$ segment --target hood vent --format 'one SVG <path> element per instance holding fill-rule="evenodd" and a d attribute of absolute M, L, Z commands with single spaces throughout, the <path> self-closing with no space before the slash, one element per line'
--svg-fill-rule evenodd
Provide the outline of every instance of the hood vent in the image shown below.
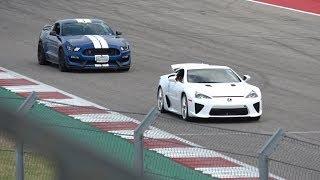
<path fill-rule="evenodd" d="M 212 86 L 208 84 L 204 86 L 211 87 L 212 87 Z"/>

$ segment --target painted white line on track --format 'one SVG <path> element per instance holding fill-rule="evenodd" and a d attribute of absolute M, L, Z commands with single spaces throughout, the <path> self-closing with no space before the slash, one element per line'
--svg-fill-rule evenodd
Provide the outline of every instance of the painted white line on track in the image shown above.
<path fill-rule="evenodd" d="M 91 104 L 93 103 L 89 104 L 87 102 L 80 99 L 45 99 L 43 100 L 39 100 L 38 102 L 50 107 L 54 107 L 71 106 L 90 106 L 94 104 Z"/>
<path fill-rule="evenodd" d="M 92 114 L 74 115 L 70 115 L 73 117 L 82 121 L 83 122 L 134 122 L 132 118 L 120 115 L 121 114 L 115 113 L 114 113 L 110 111 L 110 113 L 102 114 Z"/>
<path fill-rule="evenodd" d="M 17 86 L 2 86 L 5 88 L 11 91 L 16 93 L 29 92 L 35 91 L 36 92 L 43 92 L 56 91 L 56 88 L 50 87 L 46 85 L 42 85 L 43 84 L 39 85 L 33 85 Z"/>
<path fill-rule="evenodd" d="M 201 171 L 206 174 L 210 174 L 212 177 L 223 178 L 250 178 L 259 177 L 259 173 L 257 169 L 256 168 L 238 167 L 215 167 L 211 168 L 194 168 L 197 170 Z"/>
<path fill-rule="evenodd" d="M 146 130 L 144 134 L 144 138 L 161 139 L 176 139 L 176 136 L 173 135 L 168 133 L 157 131 L 159 130 L 152 129 L 154 130 Z M 133 139 L 134 131 L 132 130 L 119 130 L 115 131 L 108 131 L 115 134 L 116 135 L 122 136 L 126 136 L 128 140 L 129 139 Z"/>
<path fill-rule="evenodd" d="M 259 177 L 259 173 L 257 168 L 247 167 L 227 167 L 229 168 L 223 167 L 212 167 L 214 168 L 209 167 L 207 168 L 194 168 L 197 170 L 201 171 L 206 174 L 210 174 L 212 177 L 225 178 L 232 178 L 236 179 L 238 178 L 257 177 L 257 178 Z M 285 180 L 285 179 L 269 174 L 269 177 L 275 178 L 279 180 Z"/>
<path fill-rule="evenodd" d="M 164 155 L 164 156 L 172 158 L 181 158 L 198 157 L 222 157 L 221 154 L 211 150 L 208 150 L 200 148 L 190 147 L 186 147 L 188 148 L 160 148 L 150 149 L 152 150 Z"/>
<path fill-rule="evenodd" d="M 107 131 L 117 136 L 119 136 L 125 139 L 131 140 L 134 139 L 133 135 L 125 131 L 128 131 L 126 130 L 122 130 L 118 131 Z"/>
<path fill-rule="evenodd" d="M 0 72 L 0 79 L 11 79 L 18 78 L 14 76 L 9 74 L 6 72 Z"/>
<path fill-rule="evenodd" d="M 320 14 L 318 14 L 310 12 L 300 10 L 292 8 L 290 8 L 282 6 L 271 4 L 267 3 L 254 0 L 247 0 L 245 1 L 252 2 L 259 4 L 270 6 L 283 9 L 297 12 L 307 14 L 309 15 L 320 16 Z"/>

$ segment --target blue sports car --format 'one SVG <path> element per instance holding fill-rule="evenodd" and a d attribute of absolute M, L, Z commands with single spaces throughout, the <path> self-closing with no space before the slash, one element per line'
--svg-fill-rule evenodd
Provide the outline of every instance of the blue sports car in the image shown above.
<path fill-rule="evenodd" d="M 101 20 L 95 19 L 68 19 L 56 21 L 54 25 L 48 25 L 44 26 L 40 35 L 38 46 L 38 61 L 41 66 L 51 62 L 59 65 L 60 71 L 64 72 L 73 69 L 116 69 L 128 71 L 131 63 L 130 48 L 128 41 L 120 37 L 121 32 L 114 32 L 106 23 Z"/>

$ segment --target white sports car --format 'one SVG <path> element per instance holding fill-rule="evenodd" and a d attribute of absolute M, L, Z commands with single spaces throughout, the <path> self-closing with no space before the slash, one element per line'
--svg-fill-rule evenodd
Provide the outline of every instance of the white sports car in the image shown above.
<path fill-rule="evenodd" d="M 159 111 L 163 112 L 168 111 L 181 115 L 184 120 L 189 120 L 193 117 L 205 118 L 226 117 L 245 117 L 254 120 L 259 120 L 262 113 L 262 97 L 260 89 L 257 87 L 249 84 L 246 82 L 250 79 L 250 75 L 244 75 L 242 78 L 230 68 L 226 66 L 220 66 L 204 64 L 190 63 L 183 64 L 177 64 L 171 65 L 174 73 L 164 75 L 160 77 L 159 85 L 157 95 L 157 104 Z"/>

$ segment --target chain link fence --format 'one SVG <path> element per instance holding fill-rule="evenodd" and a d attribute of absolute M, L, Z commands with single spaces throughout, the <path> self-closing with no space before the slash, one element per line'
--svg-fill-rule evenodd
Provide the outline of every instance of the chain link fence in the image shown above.
<path fill-rule="evenodd" d="M 55 161 L 45 156 L 33 149 L 29 147 L 27 147 L 24 152 L 25 179 L 36 180 L 51 180 L 56 179 L 56 169 L 55 171 L 56 166 Z M 15 179 L 16 175 L 16 155 L 15 138 L 13 138 L 6 133 L 0 130 L 0 173 L 0 179 L 7 180 Z"/>
<path fill-rule="evenodd" d="M 184 122 L 183 120 L 177 120 L 174 114 L 169 113 L 167 114 L 161 114 L 153 125 L 155 127 L 168 130 L 169 132 L 192 142 L 197 142 L 197 145 L 201 145 L 203 149 L 210 150 L 217 152 L 237 160 L 254 167 L 258 167 L 258 153 L 271 137 L 274 134 L 267 134 L 245 131 L 241 131 L 217 127 L 213 127 L 210 121 L 210 127 L 207 120 L 199 120 L 199 122 Z M 275 150 L 269 158 L 269 173 L 284 179 L 311 180 L 315 180 L 320 179 L 320 145 L 301 140 L 289 134 L 284 136 Z M 250 175 L 250 171 L 242 173 Z M 210 164 L 216 164 L 219 166 L 215 161 Z M 186 123 L 188 124 L 188 126 L 182 125 Z M 220 168 L 216 168 L 217 172 Z M 254 168 L 252 171 L 256 171 Z"/>
<path fill-rule="evenodd" d="M 233 130 L 209 126 L 205 123 L 197 122 L 184 122 L 179 120 L 171 113 L 160 115 L 152 125 L 143 135 L 143 144 L 146 149 L 143 156 L 144 166 L 144 173 L 148 178 L 163 179 L 211 179 L 217 177 L 224 179 L 240 177 L 250 177 L 255 178 L 259 177 L 258 170 L 258 152 L 272 135 Z M 133 131 L 147 114 L 136 112 L 117 111 L 82 105 L 81 102 L 73 101 L 45 100 L 41 99 L 28 113 L 28 120 L 42 128 L 52 130 L 62 136 L 75 139 L 81 144 L 94 149 L 105 158 L 110 156 L 123 167 L 133 170 L 134 150 L 133 142 L 134 136 Z M 320 179 L 320 146 L 285 135 L 276 150 L 269 159 L 270 179 Z M 59 179 L 61 172 L 61 161 L 57 161 L 56 154 L 51 152 L 43 153 L 38 153 L 38 147 L 31 143 L 25 145 L 24 154 L 25 179 Z M 2 130 L 0 134 L 0 179 L 15 179 L 15 139 L 10 136 Z M 25 99 L 12 93 L 7 93 L 6 97 L 0 97 L 0 105 L 14 112 Z M 46 141 L 46 146 L 55 148 L 51 141 Z M 72 152 L 60 152 L 66 155 L 72 156 Z M 208 135 L 200 132 L 210 132 Z M 76 162 L 74 158 L 68 160 Z M 160 130 L 165 128 L 168 132 Z M 188 128 L 184 124 L 188 123 Z"/>
<path fill-rule="evenodd" d="M 278 147 L 276 151 L 270 158 L 270 168 L 272 172 L 282 175 L 288 179 L 320 179 L 320 147 L 319 145 L 299 140 L 289 136 L 285 136 L 282 140 Z"/>

